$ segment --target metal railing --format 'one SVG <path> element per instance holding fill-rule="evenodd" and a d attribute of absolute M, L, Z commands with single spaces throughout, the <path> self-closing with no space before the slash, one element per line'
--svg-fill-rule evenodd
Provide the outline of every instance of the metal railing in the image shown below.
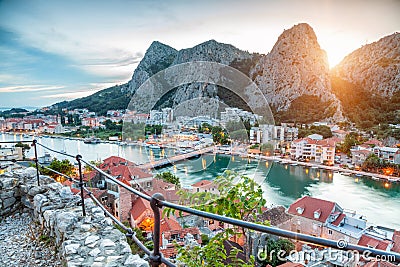
<path fill-rule="evenodd" d="M 185 206 L 169 202 L 165 200 L 162 194 L 157 193 L 152 196 L 147 195 L 123 183 L 91 163 L 83 159 L 81 155 L 72 155 L 59 151 L 55 150 L 33 140 L 32 145 L 35 149 L 35 161 L 38 170 L 38 166 L 36 144 L 50 151 L 73 158 L 78 162 L 79 180 L 76 180 L 67 175 L 61 173 L 42 165 L 41 166 L 79 185 L 83 217 L 86 216 L 84 197 L 86 193 L 104 212 L 108 216 L 120 227 L 126 232 L 126 236 L 134 241 L 149 257 L 150 266 L 160 266 L 162 263 L 168 266 L 176 266 L 168 259 L 164 257 L 160 251 L 160 209 L 167 207 L 183 212 L 226 223 L 232 225 L 260 232 L 288 238 L 310 243 L 326 247 L 330 247 L 342 250 L 348 250 L 357 251 L 362 253 L 367 252 L 372 256 L 382 256 L 394 258 L 396 262 L 400 262 L 400 254 L 389 251 L 385 251 L 353 244 L 348 244 L 344 247 L 334 240 L 308 235 L 254 223 L 240 220 L 198 210 Z M 154 219 L 153 238 L 154 248 L 152 252 L 137 238 L 135 233 L 131 228 L 127 227 L 105 208 L 99 200 L 95 198 L 90 190 L 84 186 L 82 167 L 82 162 L 89 166 L 115 183 L 127 190 L 131 193 L 148 201 L 153 211 Z M 39 170 L 37 172 L 38 185 L 39 183 Z"/>

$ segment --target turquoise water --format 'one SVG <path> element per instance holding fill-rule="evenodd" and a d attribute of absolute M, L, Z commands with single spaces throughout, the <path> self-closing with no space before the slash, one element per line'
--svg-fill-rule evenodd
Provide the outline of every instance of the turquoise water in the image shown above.
<path fill-rule="evenodd" d="M 232 170 L 252 177 L 262 186 L 268 206 L 283 205 L 287 207 L 298 198 L 307 195 L 336 202 L 344 209 L 354 210 L 358 213 L 366 216 L 370 223 L 400 229 L 400 184 L 392 184 L 388 186 L 383 183 L 365 178 L 357 178 L 345 176 L 340 174 L 322 170 L 281 164 L 273 162 L 259 162 L 255 160 L 250 161 L 246 158 L 234 157 L 219 155 L 206 155 L 199 158 L 181 162 L 175 165 L 156 170 L 156 172 L 170 171 L 176 174 L 181 180 L 184 187 L 204 179 L 211 180 L 218 175 L 222 174 L 226 169 Z M 166 155 L 174 155 L 174 151 L 168 149 L 163 152 L 159 150 L 151 151 L 147 149 L 134 146 L 126 146 L 122 147 L 115 144 L 85 144 L 81 141 L 46 138 L 42 138 L 38 141 L 57 150 L 65 149 L 68 154 L 81 154 L 85 159 L 92 160 L 103 159 L 112 155 L 120 156 L 138 163 L 143 163 L 160 157 L 162 153 Z M 1 134 L 0 141 L 11 140 L 25 140 L 21 135 L 9 135 Z M 44 151 L 40 146 L 38 150 L 39 156 L 43 155 Z M 32 150 L 27 156 L 33 156 Z M 56 157 L 63 158 L 61 155 Z"/>

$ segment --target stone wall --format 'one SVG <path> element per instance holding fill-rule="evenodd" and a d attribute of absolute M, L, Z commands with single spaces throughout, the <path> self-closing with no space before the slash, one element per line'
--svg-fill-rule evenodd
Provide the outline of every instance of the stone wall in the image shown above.
<path fill-rule="evenodd" d="M 106 218 L 101 208 L 96 206 L 91 199 L 85 199 L 87 216 L 82 217 L 82 208 L 79 204 L 80 198 L 72 194 L 69 187 L 65 187 L 46 176 L 40 176 L 40 182 L 41 186 L 37 186 L 36 171 L 33 167 L 10 174 L 0 175 L 0 212 L 1 220 L 18 210 L 29 212 L 33 217 L 43 228 L 44 233 L 54 238 L 62 261 L 67 266 L 135 266 L 142 267 L 149 266 L 147 262 L 142 259 L 137 255 L 133 255 L 124 235 L 114 227 L 110 218 Z"/>

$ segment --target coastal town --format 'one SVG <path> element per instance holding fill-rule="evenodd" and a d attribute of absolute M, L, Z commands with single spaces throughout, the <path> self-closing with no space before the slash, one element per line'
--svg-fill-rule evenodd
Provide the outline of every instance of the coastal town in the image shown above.
<path fill-rule="evenodd" d="M 278 126 L 256 123 L 261 118 L 253 113 L 236 108 L 226 108 L 220 115 L 220 119 L 204 116 L 175 118 L 172 109 L 166 108 L 159 111 L 153 110 L 148 114 L 137 114 L 124 111 L 109 110 L 106 116 L 98 116 L 86 109 L 80 110 L 64 111 L 64 115 L 30 115 L 0 119 L 0 128 L 3 133 L 26 138 L 50 138 L 80 140 L 94 146 L 100 143 L 111 143 L 120 146 L 138 146 L 150 151 L 149 162 L 140 164 L 118 156 L 110 156 L 96 163 L 99 169 L 127 185 L 149 196 L 159 193 L 169 202 L 190 205 L 181 198 L 183 191 L 195 194 L 208 193 L 219 196 L 218 185 L 212 180 L 201 180 L 182 188 L 177 177 L 170 173 L 152 173 L 153 169 L 205 154 L 218 154 L 272 162 L 338 172 L 344 175 L 383 181 L 386 187 L 399 182 L 400 148 L 396 145 L 388 146 L 368 133 L 319 121 L 309 125 L 296 125 L 292 123 L 282 123 Z M 262 222 L 281 229 L 305 234 L 393 252 L 400 252 L 400 231 L 381 225 L 371 224 L 362 212 L 346 209 L 346 202 L 340 203 L 303 195 L 287 207 L 280 206 L 264 207 L 254 215 Z M 153 240 L 154 216 L 149 202 L 135 195 L 95 170 L 87 168 L 83 176 L 84 183 L 94 197 L 119 221 L 128 223 L 133 229 L 140 229 L 145 240 Z M 161 253 L 172 261 L 179 256 L 177 246 L 202 246 L 214 237 L 230 228 L 228 224 L 185 213 L 175 214 L 161 219 Z M 308 260 L 299 256 L 314 251 L 315 246 L 291 239 L 292 248 L 300 255 L 287 255 L 284 261 L 278 261 L 283 266 L 313 266 L 318 263 L 327 266 L 375 266 L 375 261 L 357 259 L 345 253 L 339 260 L 313 258 Z M 246 260 L 246 255 L 260 256 L 261 251 L 272 238 L 261 235 L 251 235 L 246 237 L 234 236 L 229 241 L 228 247 L 234 246 L 243 251 L 240 257 Z M 141 130 L 133 135 L 115 135 L 99 138 L 95 133 L 110 128 L 122 130 L 122 124 L 142 126 Z M 0 147 L 2 160 L 21 159 L 22 147 Z M 58 181 L 70 188 L 71 193 L 79 196 L 81 191 L 78 185 L 57 175 L 51 175 Z M 166 149 L 173 149 L 176 154 L 155 159 L 152 154 Z M 52 156 L 41 157 L 40 163 L 51 166 Z M 371 167 L 367 159 L 372 157 L 383 164 Z M 2 173 L 13 170 L 15 163 L 3 165 Z M 300 138 L 304 129 L 316 131 Z M 77 166 L 72 168 L 72 175 L 78 176 Z M 352 143 L 346 152 L 344 148 L 350 138 Z M 78 125 L 69 126 L 70 121 L 79 121 Z M 318 253 L 324 253 L 322 247 Z"/>
<path fill-rule="evenodd" d="M 397 181 L 400 174 L 400 144 L 396 143 L 394 139 L 379 140 L 370 132 L 363 132 L 349 125 L 344 126 L 325 122 L 316 122 L 309 124 L 282 123 L 278 125 L 258 124 L 260 117 L 256 114 L 236 108 L 227 108 L 221 113 L 219 118 L 212 118 L 208 116 L 189 117 L 185 116 L 174 117 L 173 109 L 152 110 L 149 114 L 137 114 L 133 112 L 121 110 L 109 110 L 105 116 L 97 116 L 95 112 L 91 112 L 87 109 L 62 110 L 62 114 L 52 115 L 45 115 L 49 108 L 34 111 L 35 115 L 27 115 L 29 112 L 17 113 L 17 117 L 0 118 L 0 131 L 6 133 L 13 133 L 36 138 L 66 138 L 74 140 L 82 140 L 86 143 L 112 142 L 121 145 L 135 145 L 146 146 L 156 150 L 164 148 L 171 148 L 182 154 L 195 151 L 206 147 L 215 146 L 214 152 L 232 155 L 246 156 L 271 160 L 280 160 L 284 162 L 306 166 L 317 165 L 321 167 L 338 171 L 349 171 L 349 175 L 360 173 L 378 180 L 382 178 L 392 182 Z M 10 147 L 2 147 L 0 156 L 4 159 L 21 157 L 22 152 Z M 400 125 L 388 125 L 395 130 L 399 129 Z"/>
<path fill-rule="evenodd" d="M 0 146 L 0 267 L 348 267 L 400 267 L 400 39 L 399 0 L 340 1 L 249 0 L 245 1 L 130 1 L 1 0 L 0 5 Z"/>

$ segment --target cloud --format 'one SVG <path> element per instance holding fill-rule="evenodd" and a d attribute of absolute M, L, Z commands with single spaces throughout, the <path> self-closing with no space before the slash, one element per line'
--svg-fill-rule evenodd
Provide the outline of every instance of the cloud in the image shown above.
<path fill-rule="evenodd" d="M 19 92 L 29 92 L 48 91 L 52 91 L 62 89 L 66 87 L 64 86 L 55 86 L 35 85 L 21 85 L 19 86 L 14 86 L 4 87 L 0 87 L 0 92 L 4 93 Z"/>
<path fill-rule="evenodd" d="M 47 95 L 43 96 L 43 98 L 49 98 L 56 99 L 69 100 L 77 98 L 85 97 L 90 95 L 94 93 L 96 91 L 87 90 L 89 91 L 79 91 L 67 93 L 63 93 Z"/>

